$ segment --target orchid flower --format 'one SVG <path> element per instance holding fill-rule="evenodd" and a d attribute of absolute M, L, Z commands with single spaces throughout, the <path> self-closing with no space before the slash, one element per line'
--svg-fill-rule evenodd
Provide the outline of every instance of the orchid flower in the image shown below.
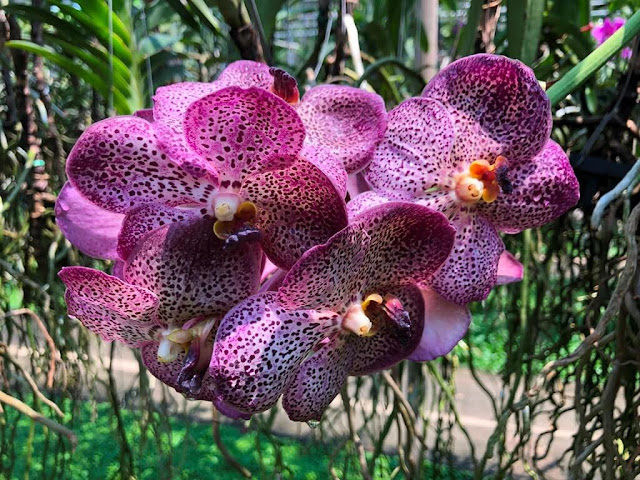
<path fill-rule="evenodd" d="M 67 289 L 65 296 L 69 314 L 106 341 L 116 340 L 131 347 L 140 349 L 144 363 L 153 375 L 191 398 L 211 400 L 230 416 L 239 416 L 219 399 L 207 374 L 216 329 L 222 316 L 237 303 L 257 291 L 263 254 L 249 245 L 242 245 L 230 250 L 224 248 L 224 242 L 216 237 L 213 230 L 213 218 L 206 221 L 188 220 L 181 225 L 175 223 L 156 229 L 140 242 L 118 269 L 121 278 L 85 267 L 64 267 L 59 274 Z"/>
<path fill-rule="evenodd" d="M 164 94 L 156 95 L 152 123 L 135 116 L 109 118 L 91 126 L 76 143 L 67 162 L 69 185 L 63 189 L 57 210 L 61 229 L 76 243 L 97 256 L 125 259 L 143 236 L 164 225 L 189 220 L 215 218 L 214 233 L 230 247 L 246 242 L 259 242 L 269 258 L 280 267 L 290 267 L 308 248 L 323 242 L 346 225 L 346 210 L 342 196 L 322 171 L 305 159 L 316 155 L 311 146 L 302 151 L 305 137 L 304 126 L 293 108 L 277 96 L 259 88 L 226 87 L 188 104 L 186 110 L 174 108 L 179 102 Z M 81 221 L 83 204 L 89 214 L 103 214 L 107 231 L 98 242 L 95 235 L 86 235 L 87 227 L 99 221 L 96 217 Z M 117 230 L 117 241 L 112 236 Z"/>
<path fill-rule="evenodd" d="M 606 18 L 595 24 L 590 24 L 586 27 L 590 27 L 591 34 L 598 46 L 600 45 L 610 37 L 618 30 L 623 27 L 626 22 L 625 18 L 619 17 L 612 18 L 614 19 Z M 632 48 L 626 47 L 621 51 L 620 56 L 626 59 L 631 58 L 632 54 Z"/>
<path fill-rule="evenodd" d="M 242 302 L 224 317 L 217 332 L 210 370 L 217 392 L 228 405 L 248 415 L 268 409 L 284 394 L 283 406 L 292 420 L 317 420 L 350 375 L 363 375 L 389 367 L 410 355 L 419 344 L 423 333 L 424 299 L 416 284 L 428 278 L 448 256 L 453 242 L 454 230 L 443 215 L 421 206 L 400 202 L 369 209 L 326 243 L 307 251 L 286 275 L 277 291 L 260 293 Z"/>
<path fill-rule="evenodd" d="M 408 99 L 390 112 L 387 132 L 364 174 L 374 191 L 364 193 L 349 204 L 356 214 L 369 207 L 389 200 L 406 200 L 434 208 L 447 216 L 457 229 L 455 242 L 451 255 L 437 273 L 427 283 L 445 299 L 462 305 L 472 301 L 484 299 L 498 280 L 498 263 L 505 248 L 497 232 L 514 233 L 544 224 L 556 218 L 578 202 L 579 194 L 578 183 L 564 151 L 549 138 L 551 127 L 550 103 L 531 70 L 520 62 L 500 56 L 482 54 L 463 58 L 446 67 L 429 82 L 420 98 Z"/>

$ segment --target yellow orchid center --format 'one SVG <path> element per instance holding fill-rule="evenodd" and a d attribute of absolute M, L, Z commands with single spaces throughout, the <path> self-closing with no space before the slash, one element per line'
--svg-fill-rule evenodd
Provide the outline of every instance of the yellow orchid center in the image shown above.
<path fill-rule="evenodd" d="M 506 157 L 499 155 L 492 164 L 485 160 L 479 160 L 472 162 L 467 171 L 463 172 L 456 177 L 455 193 L 457 198 L 462 202 L 467 203 L 476 203 L 481 200 L 487 203 L 490 203 L 496 200 L 501 191 L 505 193 L 511 193 L 512 186 L 508 178 L 508 162 Z"/>
<path fill-rule="evenodd" d="M 230 197 L 228 202 L 224 197 L 219 202 L 217 197 L 214 207 L 214 212 L 217 219 L 213 226 L 214 233 L 220 240 L 227 240 L 234 235 L 248 226 L 252 226 L 256 222 L 258 210 L 256 205 L 249 201 L 240 201 Z"/>
<path fill-rule="evenodd" d="M 177 359 L 180 353 L 187 353 L 193 340 L 208 335 L 215 323 L 215 319 L 203 320 L 199 317 L 191 322 L 191 326 L 186 325 L 182 327 L 170 326 L 161 332 L 157 355 L 158 359 L 161 363 L 170 363 Z"/>

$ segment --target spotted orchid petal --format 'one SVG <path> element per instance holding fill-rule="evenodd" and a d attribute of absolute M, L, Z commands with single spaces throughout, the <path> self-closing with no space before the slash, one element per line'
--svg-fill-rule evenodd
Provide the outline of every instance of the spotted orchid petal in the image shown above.
<path fill-rule="evenodd" d="M 188 220 L 195 221 L 203 217 L 202 209 L 198 208 L 178 208 L 155 204 L 143 204 L 130 209 L 125 216 L 122 224 L 122 228 L 118 236 L 118 243 L 117 250 L 120 257 L 124 259 L 128 258 L 138 242 L 146 235 L 152 231 L 169 224 L 183 222 Z"/>
<path fill-rule="evenodd" d="M 407 285 L 375 289 L 382 296 L 389 294 L 399 300 L 403 309 L 408 315 L 404 320 L 395 322 L 387 322 L 376 334 L 369 337 L 351 336 L 350 340 L 353 344 L 354 361 L 349 371 L 349 375 L 364 375 L 388 368 L 402 360 L 414 351 L 420 342 L 423 329 L 425 313 L 425 305 L 419 288 L 414 285 Z"/>
<path fill-rule="evenodd" d="M 450 255 L 432 279 L 428 282 L 435 291 L 445 299 L 460 305 L 485 299 L 496 282 L 499 257 L 504 250 L 504 246 L 495 229 L 489 221 L 478 215 L 465 215 L 454 218 L 452 222 L 456 229 L 455 241 Z"/>
<path fill-rule="evenodd" d="M 244 89 L 237 87 L 230 87 L 218 91 L 194 102 L 188 107 L 184 122 L 184 129 L 188 144 L 193 148 L 195 152 L 216 168 L 221 176 L 231 181 L 242 182 L 246 176 L 285 167 L 294 163 L 301 150 L 305 135 L 304 126 L 293 108 L 276 96 L 257 88 Z"/>
<path fill-rule="evenodd" d="M 408 358 L 414 361 L 429 361 L 449 353 L 464 336 L 468 330 L 471 320 L 471 315 L 467 307 L 447 301 L 430 289 L 421 289 L 424 300 L 424 327 L 418 346 Z"/>
<path fill-rule="evenodd" d="M 153 109 L 143 109 L 134 112 L 133 115 L 137 117 L 141 118 L 149 122 L 154 122 Z"/>
<path fill-rule="evenodd" d="M 439 72 L 424 89 L 423 96 L 437 101 L 445 105 L 451 117 L 456 139 L 453 149 L 453 157 L 456 161 L 467 165 L 474 161 L 482 159 L 493 161 L 498 154 L 508 158 L 511 166 L 528 162 L 541 151 L 550 135 L 551 125 L 550 101 L 538 83 L 532 70 L 520 62 L 503 56 L 481 54 L 463 58 L 454 62 Z"/>
<path fill-rule="evenodd" d="M 443 215 L 430 209 L 410 203 L 402 202 L 391 202 L 367 210 L 351 222 L 352 228 L 362 229 L 370 239 L 364 268 L 358 275 L 365 280 L 364 288 L 386 285 L 404 285 L 422 282 L 429 278 L 443 263 L 450 253 L 454 240 L 454 230 Z"/>
<path fill-rule="evenodd" d="M 340 333 L 318 345 L 316 351 L 302 363 L 295 376 L 283 395 L 283 407 L 292 421 L 301 421 L 320 420 L 324 411 L 340 391 L 346 380 L 354 360 L 353 343 L 349 341 L 350 334 Z"/>
<path fill-rule="evenodd" d="M 522 280 L 524 272 L 524 266 L 516 258 L 513 254 L 505 250 L 500 256 L 498 265 L 497 276 L 497 280 L 496 284 L 499 285 L 507 284 L 517 282 Z"/>
<path fill-rule="evenodd" d="M 301 153 L 301 157 L 305 160 L 311 163 L 321 170 L 323 174 L 327 176 L 332 182 L 342 198 L 346 198 L 348 177 L 341 160 L 336 157 L 327 149 L 319 146 L 305 145 Z"/>
<path fill-rule="evenodd" d="M 310 89 L 304 96 L 297 110 L 305 126 L 307 133 L 306 143 L 321 146 L 329 149 L 335 156 L 341 160 L 347 172 L 352 173 L 359 171 L 369 163 L 375 147 L 384 134 L 386 126 L 386 111 L 383 99 L 376 94 L 352 87 L 333 85 L 322 85 Z"/>
<path fill-rule="evenodd" d="M 71 184 L 77 189 L 79 193 L 98 206 L 115 213 L 124 213 L 129 209 L 137 205 L 149 203 L 158 203 L 173 206 L 177 205 L 206 203 L 214 190 L 214 186 L 207 182 L 200 182 L 178 166 L 171 162 L 160 146 L 152 124 L 140 118 L 128 116 L 103 120 L 89 127 L 77 142 L 69 156 L 67 163 L 67 173 Z"/>
<path fill-rule="evenodd" d="M 315 345 L 337 329 L 338 316 L 334 313 L 309 310 L 288 310 L 277 301 L 277 292 L 266 292 L 249 298 L 234 308 L 223 318 L 217 333 L 210 368 L 215 387 L 226 403 L 243 412 L 252 413 L 263 411 L 274 405 L 283 391 L 294 377 L 298 367 Z"/>
<path fill-rule="evenodd" d="M 195 395 L 187 391 L 178 384 L 177 380 L 184 365 L 186 354 L 183 352 L 179 352 L 177 357 L 174 361 L 166 363 L 158 360 L 158 342 L 145 345 L 141 349 L 141 354 L 143 362 L 149 372 L 165 384 L 175 389 L 190 398 L 198 400 L 203 400 L 212 402 L 217 409 L 227 417 L 235 419 L 248 419 L 249 415 L 241 412 L 226 404 L 219 396 L 216 391 L 211 378 L 205 373 L 200 390 Z"/>
<path fill-rule="evenodd" d="M 180 325 L 192 318 L 202 315 L 222 315 L 238 302 L 257 291 L 262 263 L 261 249 L 253 245 L 239 245 L 225 250 L 223 242 L 213 234 L 213 218 L 188 218 L 183 221 L 169 224 L 154 230 L 139 241 L 127 260 L 124 272 L 126 281 L 154 292 L 159 298 L 158 317 L 169 325 Z"/>
<path fill-rule="evenodd" d="M 517 165 L 510 169 L 510 175 L 513 186 L 513 192 L 509 194 L 502 194 L 492 203 L 478 205 L 478 212 L 492 222 L 496 229 L 508 233 L 517 233 L 525 229 L 540 226 L 555 219 L 577 203 L 579 199 L 579 185 L 565 152 L 557 143 L 549 140 L 543 150 L 530 162 Z"/>
<path fill-rule="evenodd" d="M 390 202 L 391 200 L 381 195 L 374 191 L 368 191 L 359 194 L 347 203 L 347 210 L 350 221 L 367 210 L 374 207 Z"/>
<path fill-rule="evenodd" d="M 450 186 L 451 173 L 456 166 L 450 154 L 455 141 L 453 125 L 447 108 L 439 102 L 428 98 L 412 98 L 403 102 L 389 113 L 388 127 L 383 139 L 374 152 L 373 159 L 365 171 L 365 176 L 372 188 L 382 195 L 398 199 L 411 199 L 422 196 L 426 192 L 435 187 Z"/>
<path fill-rule="evenodd" d="M 65 296 L 69 315 L 79 320 L 83 325 L 106 341 L 116 340 L 133 347 L 139 347 L 153 341 L 154 334 L 161 326 L 156 317 L 158 298 L 149 290 L 131 285 L 113 276 L 85 267 L 65 267 L 58 274 L 67 288 Z"/>
<path fill-rule="evenodd" d="M 246 60 L 239 60 L 229 64 L 218 77 L 215 83 L 219 88 L 225 88 L 231 86 L 236 86 L 244 88 L 256 87 L 267 90 L 273 86 L 274 79 L 269 66 L 263 63 Z"/>
<path fill-rule="evenodd" d="M 55 207 L 56 223 L 67 239 L 82 252 L 93 257 L 112 260 L 118 258 L 117 247 L 118 235 L 121 229 L 124 218 L 123 214 L 110 212 L 95 205 L 78 192 L 70 183 L 65 183 L 57 199 Z"/>
<path fill-rule="evenodd" d="M 262 235 L 261 243 L 266 254 L 273 263 L 282 268 L 288 269 L 308 250 L 313 246 L 324 243 L 334 234 L 347 225 L 346 207 L 343 198 L 335 188 L 333 184 L 317 167 L 306 161 L 299 159 L 296 163 L 286 168 L 265 172 L 247 177 L 240 195 L 258 206 L 258 218 L 256 224 Z"/>

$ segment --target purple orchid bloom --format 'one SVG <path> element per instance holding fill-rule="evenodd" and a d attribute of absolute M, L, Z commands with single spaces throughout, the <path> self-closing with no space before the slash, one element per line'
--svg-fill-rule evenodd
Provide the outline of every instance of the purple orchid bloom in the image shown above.
<path fill-rule="evenodd" d="M 394 202 L 368 210 L 326 243 L 308 250 L 286 275 L 277 291 L 260 293 L 242 302 L 227 314 L 221 323 L 216 336 L 210 370 L 217 391 L 225 402 L 239 411 L 251 414 L 269 409 L 284 394 L 283 406 L 291 419 L 301 421 L 320 419 L 323 411 L 340 390 L 348 375 L 363 375 L 390 367 L 414 352 L 422 337 L 425 311 L 423 296 L 416 284 L 428 278 L 447 257 L 453 244 L 454 230 L 444 216 L 428 208 L 404 202 Z M 418 352 L 418 357 L 427 357 L 435 352 Z"/>
<path fill-rule="evenodd" d="M 261 251 L 245 244 L 231 250 L 224 248 L 224 242 L 216 237 L 213 231 L 214 218 L 205 221 L 189 219 L 181 225 L 176 223 L 163 226 L 144 237 L 124 262 L 118 262 L 118 277 L 85 267 L 64 267 L 59 274 L 67 289 L 65 296 L 69 314 L 106 341 L 117 340 L 131 347 L 140 349 L 144 363 L 154 376 L 189 397 L 213 401 L 226 414 L 232 416 L 244 416 L 228 406 L 219 398 L 207 373 L 216 329 L 221 318 L 237 303 L 257 291 L 263 257 Z"/>
<path fill-rule="evenodd" d="M 484 299 L 498 280 L 498 265 L 504 246 L 497 232 L 514 233 L 544 224 L 556 218 L 578 202 L 579 194 L 578 183 L 564 151 L 549 138 L 552 124 L 549 101 L 530 68 L 520 62 L 500 56 L 483 54 L 463 58 L 451 64 L 434 77 L 424 90 L 422 97 L 407 100 L 390 112 L 388 130 L 365 174 L 374 191 L 364 193 L 350 203 L 350 209 L 357 213 L 368 207 L 391 199 L 412 201 L 442 211 L 457 229 L 456 240 L 450 257 L 428 283 L 439 294 L 447 300 L 460 304 Z"/>
<path fill-rule="evenodd" d="M 614 19 L 606 18 L 596 24 L 590 24 L 591 29 L 591 34 L 598 46 L 600 45 L 609 38 L 617 31 L 625 25 L 626 21 L 623 17 L 615 17 Z M 626 47 L 621 52 L 621 57 L 626 59 L 631 58 L 632 52 L 632 48 Z"/>
<path fill-rule="evenodd" d="M 215 218 L 214 231 L 231 248 L 242 243 L 259 241 L 266 254 L 278 266 L 288 268 L 308 249 L 323 242 L 347 224 L 346 211 L 342 195 L 322 171 L 304 158 L 318 156 L 312 147 L 302 149 L 306 131 L 294 109 L 277 96 L 259 88 L 226 87 L 186 105 L 163 93 L 156 95 L 152 123 L 135 116 L 111 118 L 93 125 L 81 137 L 70 154 L 67 164 L 69 183 L 62 192 L 57 209 L 60 227 L 66 235 L 86 252 L 100 257 L 126 259 L 139 240 L 148 233 L 167 224 L 189 220 Z M 99 222 L 96 217 L 83 220 L 83 213 L 79 208 L 106 219 L 104 230 L 86 234 L 88 228 Z"/>

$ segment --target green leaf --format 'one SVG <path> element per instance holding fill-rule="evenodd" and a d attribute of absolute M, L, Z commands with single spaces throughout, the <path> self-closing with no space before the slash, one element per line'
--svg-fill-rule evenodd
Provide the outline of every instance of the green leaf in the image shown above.
<path fill-rule="evenodd" d="M 204 0 L 188 0 L 188 3 L 193 11 L 194 11 L 206 27 L 213 33 L 217 35 L 222 35 L 222 29 L 219 21 L 211 12 L 210 8 Z"/>
<path fill-rule="evenodd" d="M 524 64 L 532 65 L 537 55 L 540 38 L 543 17 L 546 0 L 509 0 L 507 12 L 507 39 L 508 43 L 507 54 L 509 57 L 520 59 Z"/>
<path fill-rule="evenodd" d="M 559 81 L 549 88 L 547 94 L 550 99 L 552 105 L 555 105 L 576 89 L 590 77 L 610 59 L 614 56 L 640 32 L 640 11 L 637 11 L 625 24 L 607 40 L 577 65 L 564 75 Z"/>
<path fill-rule="evenodd" d="M 456 57 L 462 57 L 474 53 L 474 48 L 478 27 L 481 17 L 483 3 L 483 0 L 472 0 L 468 11 L 466 24 L 462 30 L 456 52 Z"/>
<path fill-rule="evenodd" d="M 180 0 L 168 0 L 168 3 L 173 9 L 189 27 L 195 31 L 199 31 L 200 26 L 195 16 L 184 6 Z"/>
<path fill-rule="evenodd" d="M 154 33 L 141 40 L 138 46 L 138 53 L 142 55 L 143 58 L 149 57 L 173 45 L 179 41 L 180 37 L 173 35 L 161 33 Z"/>
<path fill-rule="evenodd" d="M 286 0 L 258 0 L 256 4 L 262 25 L 266 39 L 270 41 L 275 30 L 277 14 L 283 6 Z"/>
<path fill-rule="evenodd" d="M 105 97 L 109 95 L 111 89 L 108 83 L 102 77 L 74 62 L 70 59 L 60 54 L 51 48 L 42 46 L 32 42 L 20 40 L 14 40 L 6 42 L 5 46 L 9 48 L 17 48 L 39 55 L 64 69 L 69 73 L 78 77 L 85 81 L 89 84 Z M 131 110 L 125 97 L 118 91 L 114 89 L 114 104 L 119 113 L 124 114 L 130 114 Z"/>
<path fill-rule="evenodd" d="M 86 0 L 76 0 L 83 12 L 96 21 L 101 20 L 100 22 L 104 25 L 108 25 L 109 6 L 106 1 Z M 113 14 L 112 18 L 113 32 L 127 45 L 131 45 L 131 34 L 130 32 L 122 21 L 117 15 Z M 50 3 L 58 5 L 61 3 L 60 0 L 49 0 Z"/>

